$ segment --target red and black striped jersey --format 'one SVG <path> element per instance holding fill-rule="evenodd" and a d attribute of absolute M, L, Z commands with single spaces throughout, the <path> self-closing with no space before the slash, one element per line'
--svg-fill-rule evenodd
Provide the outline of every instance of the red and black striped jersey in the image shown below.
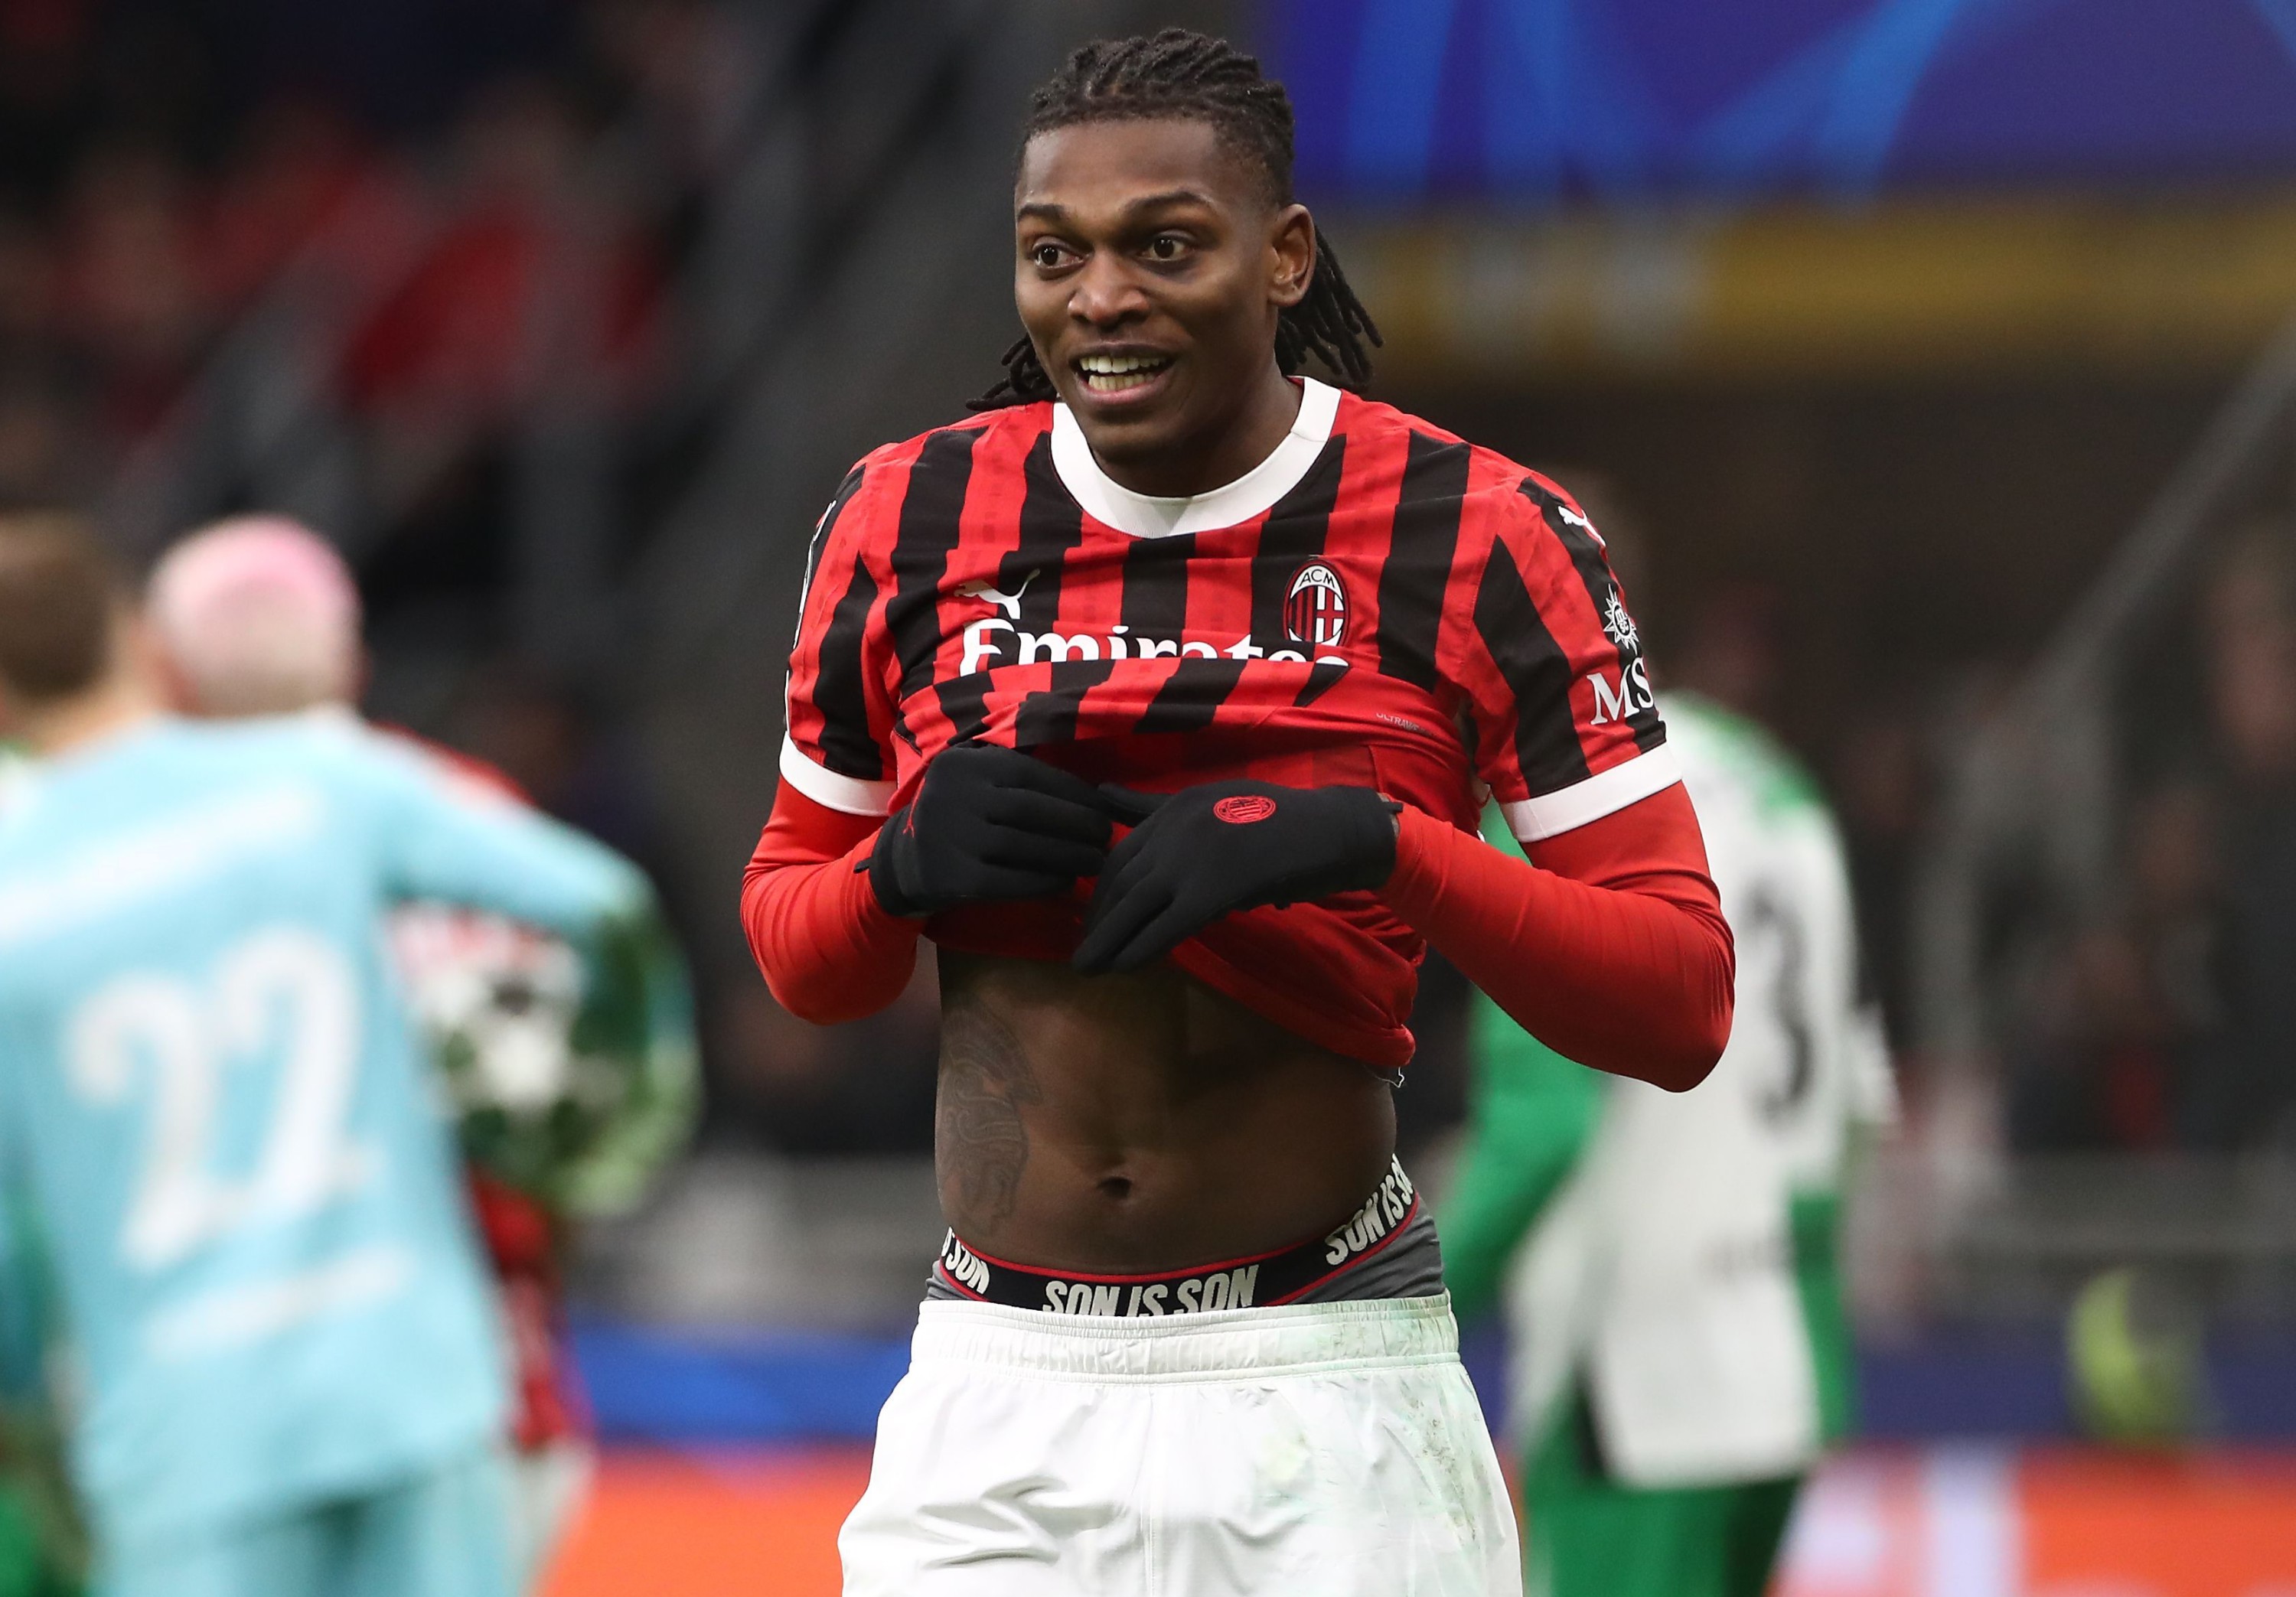
<path fill-rule="evenodd" d="M 1657 791 L 1677 780 L 1631 618 L 1595 531 L 1567 495 L 1524 468 L 1403 413 L 1308 380 L 1292 432 L 1260 468 L 1224 489 L 1179 501 L 1136 495 L 1104 476 L 1065 409 L 1049 403 L 1007 408 L 875 451 L 849 474 L 816 531 L 789 683 L 782 776 L 819 804 L 877 815 L 905 804 L 937 751 L 965 739 L 1022 748 L 1086 777 L 1160 791 L 1224 777 L 1371 786 L 1471 831 L 1490 794 L 1525 841 L 1570 831 Z M 1228 916 L 1173 954 L 1181 968 L 1310 1040 L 1385 1065 L 1406 1060 L 1420 941 L 1368 893 Z M 969 951 L 1061 959 L 1072 948 L 1086 889 L 1071 901 L 960 908 L 929 923 L 928 937 Z"/>

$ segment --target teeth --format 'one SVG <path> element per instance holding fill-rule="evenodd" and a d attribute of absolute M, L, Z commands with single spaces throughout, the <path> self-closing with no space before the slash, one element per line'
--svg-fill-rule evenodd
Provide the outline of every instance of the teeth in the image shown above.
<path fill-rule="evenodd" d="M 1156 369 L 1168 364 L 1168 357 L 1152 356 L 1110 355 L 1092 355 L 1080 357 L 1078 366 L 1087 373 L 1119 374 L 1137 371 Z"/>
<path fill-rule="evenodd" d="M 1162 368 L 1159 367 L 1152 371 L 1136 371 L 1120 373 L 1106 373 L 1087 369 L 1084 373 L 1086 385 L 1094 392 L 1116 393 L 1150 383 Z"/>

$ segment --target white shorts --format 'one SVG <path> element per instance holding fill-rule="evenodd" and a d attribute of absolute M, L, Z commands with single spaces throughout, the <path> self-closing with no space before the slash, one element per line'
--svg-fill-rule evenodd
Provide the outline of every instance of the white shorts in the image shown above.
<path fill-rule="evenodd" d="M 1513 1507 L 1475 1396 L 1458 1358 L 1456 1331 L 1447 1296 L 1250 1308 L 1156 1319 L 1059 1315 L 965 1301 L 923 1304 L 910 1369 L 882 1413 L 870 1486 L 840 1535 L 846 1597 L 1223 1597 L 1232 1593 L 1297 1593 L 1303 1597 L 1518 1597 L 1522 1582 Z"/>

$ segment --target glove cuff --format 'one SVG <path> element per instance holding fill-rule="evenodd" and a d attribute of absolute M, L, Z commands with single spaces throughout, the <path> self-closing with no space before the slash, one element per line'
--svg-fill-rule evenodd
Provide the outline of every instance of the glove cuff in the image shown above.
<path fill-rule="evenodd" d="M 881 908 L 896 918 L 922 919 L 930 911 L 910 901 L 899 885 L 900 862 L 908 850 L 910 810 L 906 806 L 890 814 L 880 830 L 865 864 L 873 893 Z"/>
<path fill-rule="evenodd" d="M 1351 856 L 1363 860 L 1365 880 L 1358 884 L 1364 890 L 1375 890 L 1384 885 L 1396 869 L 1398 856 L 1399 817 L 1404 806 L 1383 793 L 1370 791 L 1371 801 L 1357 808 L 1364 839 L 1358 850 L 1351 850 Z"/>

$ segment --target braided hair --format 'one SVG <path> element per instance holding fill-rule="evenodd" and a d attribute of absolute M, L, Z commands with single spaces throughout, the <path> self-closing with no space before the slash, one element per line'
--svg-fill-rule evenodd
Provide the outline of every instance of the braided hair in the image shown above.
<path fill-rule="evenodd" d="M 1294 119 L 1283 84 L 1262 75 L 1258 61 L 1223 40 L 1173 27 L 1152 35 L 1092 42 L 1073 51 L 1058 71 L 1032 95 L 1021 145 L 1042 133 L 1087 123 L 1171 119 L 1208 122 L 1220 143 L 1259 169 L 1275 204 L 1291 204 Z M 1361 388 L 1372 372 L 1369 350 L 1382 341 L 1374 322 L 1347 282 L 1328 239 L 1318 230 L 1316 260 L 1308 291 L 1299 303 L 1280 310 L 1275 350 L 1280 370 L 1296 375 L 1313 355 L 1349 389 Z M 1025 334 L 1003 355 L 1004 379 L 972 404 L 980 410 L 1052 399 L 1056 390 Z"/>

